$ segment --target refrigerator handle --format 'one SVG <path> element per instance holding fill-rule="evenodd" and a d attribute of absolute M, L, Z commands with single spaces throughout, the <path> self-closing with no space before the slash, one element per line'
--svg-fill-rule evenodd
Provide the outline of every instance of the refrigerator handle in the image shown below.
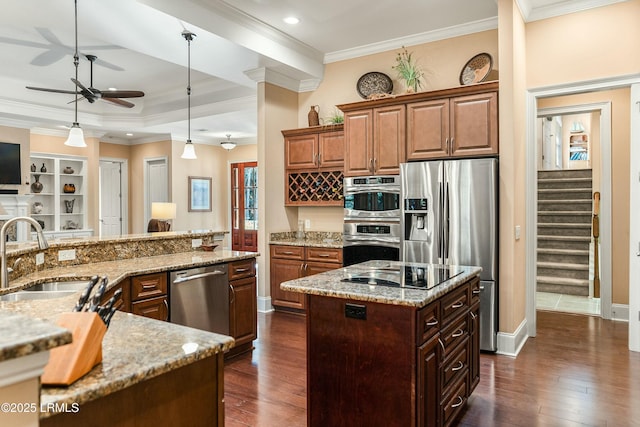
<path fill-rule="evenodd" d="M 438 263 L 442 264 L 444 261 L 444 234 L 443 230 L 444 228 L 442 223 L 438 229 Z M 443 221 L 444 209 L 444 190 L 443 192 L 444 183 L 441 182 L 439 185 L 439 195 L 438 199 L 439 203 L 439 209 L 438 216 L 440 219 L 440 221 Z"/>

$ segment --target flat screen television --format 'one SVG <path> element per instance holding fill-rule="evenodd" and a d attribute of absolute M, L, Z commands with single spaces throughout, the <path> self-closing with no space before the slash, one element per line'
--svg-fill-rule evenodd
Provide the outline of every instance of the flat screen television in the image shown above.
<path fill-rule="evenodd" d="M 0 184 L 21 184 L 21 159 L 20 152 L 21 148 L 20 144 L 0 142 Z"/>

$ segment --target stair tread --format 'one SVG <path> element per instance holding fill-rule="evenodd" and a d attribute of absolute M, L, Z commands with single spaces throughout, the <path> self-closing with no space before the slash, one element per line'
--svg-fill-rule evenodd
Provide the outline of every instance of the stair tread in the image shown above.
<path fill-rule="evenodd" d="M 591 212 L 589 211 L 574 211 L 576 210 L 568 211 L 560 211 L 562 210 L 552 211 L 546 210 L 540 211 L 539 209 L 538 214 L 547 215 L 587 215 L 591 216 Z"/>
<path fill-rule="evenodd" d="M 539 248 L 537 249 L 538 253 L 552 254 L 567 255 L 589 255 L 589 250 L 568 249 L 546 248 Z"/>
<path fill-rule="evenodd" d="M 587 187 L 581 188 L 571 187 L 573 188 L 542 188 L 538 189 L 538 192 L 546 193 L 561 192 L 587 192 L 585 191 L 591 192 L 592 188 L 591 187 Z"/>
<path fill-rule="evenodd" d="M 587 223 L 543 223 L 539 222 L 538 225 L 540 227 L 547 227 L 562 228 L 560 227 L 569 228 L 591 228 L 591 222 Z"/>
<path fill-rule="evenodd" d="M 549 235 L 539 235 L 537 236 L 538 240 L 549 240 L 560 241 L 581 242 L 591 242 L 591 236 L 571 236 Z"/>
<path fill-rule="evenodd" d="M 538 178 L 538 183 L 543 183 L 564 182 L 590 182 L 592 181 L 592 177 L 555 177 L 551 178 L 545 177 L 547 178 Z"/>
<path fill-rule="evenodd" d="M 537 262 L 537 267 L 548 268 L 560 269 L 571 270 L 583 270 L 589 267 L 588 263 L 581 264 L 573 263 L 568 263 L 546 262 Z"/>
<path fill-rule="evenodd" d="M 538 204 L 545 203 L 592 203 L 592 199 L 590 198 L 588 199 L 558 199 L 560 200 L 550 199 L 538 200 Z"/>
<path fill-rule="evenodd" d="M 536 279 L 538 283 L 549 283 L 566 285 L 577 286 L 584 286 L 589 287 L 589 279 L 579 279 L 558 277 L 544 276 L 537 276 Z"/>

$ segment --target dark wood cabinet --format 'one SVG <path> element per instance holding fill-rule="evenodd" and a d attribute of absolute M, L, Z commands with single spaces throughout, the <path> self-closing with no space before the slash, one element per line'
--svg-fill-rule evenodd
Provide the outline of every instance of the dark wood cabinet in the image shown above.
<path fill-rule="evenodd" d="M 131 303 L 131 313 L 163 321 L 167 321 L 169 317 L 169 312 L 167 296 L 166 295 L 158 297 L 151 298 Z"/>
<path fill-rule="evenodd" d="M 231 357 L 253 349 L 253 342 L 257 337 L 257 296 L 255 271 L 255 258 L 246 260 L 236 261 L 229 263 L 229 275 L 230 297 L 229 305 L 230 309 L 230 334 L 236 341 L 235 346 L 227 353 L 227 357 Z"/>
<path fill-rule="evenodd" d="M 342 249 L 336 248 L 326 248 L 280 245 L 270 245 L 270 274 L 271 302 L 275 309 L 302 312 L 306 309 L 304 294 L 282 290 L 279 285 L 283 282 L 323 272 L 342 267 Z"/>
<path fill-rule="evenodd" d="M 345 112 L 345 176 L 359 176 L 370 175 L 399 174 L 399 164 L 405 161 L 405 131 L 406 127 L 405 110 L 404 105 L 393 105 L 378 108 L 350 111 Z"/>
<path fill-rule="evenodd" d="M 125 312 L 131 312 L 131 298 L 130 285 L 129 280 L 124 280 L 114 286 L 106 292 L 104 294 L 101 300 L 101 306 L 108 302 L 118 289 L 122 290 L 120 297 L 114 302 L 114 306 L 118 310 Z"/>
<path fill-rule="evenodd" d="M 159 320 L 166 321 L 169 319 L 169 307 L 167 293 L 167 272 L 162 272 L 130 277 L 131 306 L 131 313 Z"/>
<path fill-rule="evenodd" d="M 479 278 L 475 277 L 419 310 L 413 307 L 351 300 L 329 296 L 311 295 L 306 296 L 308 317 L 307 323 L 308 425 L 312 427 L 330 425 L 362 425 L 363 413 L 372 425 L 424 426 L 435 427 L 454 425 L 479 379 L 479 343 L 471 313 L 480 307 L 474 301 L 473 289 L 478 288 Z"/>

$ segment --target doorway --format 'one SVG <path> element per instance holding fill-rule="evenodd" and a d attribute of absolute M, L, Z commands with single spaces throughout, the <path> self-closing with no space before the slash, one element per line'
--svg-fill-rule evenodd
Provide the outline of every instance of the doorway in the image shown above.
<path fill-rule="evenodd" d="M 99 236 L 116 236 L 128 233 L 128 164 L 126 159 L 114 159 L 102 158 L 99 162 Z"/>
<path fill-rule="evenodd" d="M 258 238 L 257 232 L 258 228 L 258 185 L 257 181 L 258 177 L 257 162 L 231 163 L 231 228 L 232 250 L 257 252 Z"/>
<path fill-rule="evenodd" d="M 151 218 L 151 204 L 154 202 L 169 202 L 169 182 L 168 161 L 167 157 L 160 157 L 158 158 L 148 158 L 144 160 L 144 176 L 145 180 L 144 207 L 144 231 Z"/>
<path fill-rule="evenodd" d="M 601 163 L 600 158 L 601 136 L 600 131 L 601 115 L 598 105 L 579 105 L 556 108 L 539 108 L 536 129 L 538 145 L 537 193 L 538 199 L 537 224 L 536 309 L 601 316 L 599 266 L 594 265 L 599 258 L 599 246 L 595 245 L 593 225 L 599 222 L 595 220 L 594 195 L 600 192 Z"/>

